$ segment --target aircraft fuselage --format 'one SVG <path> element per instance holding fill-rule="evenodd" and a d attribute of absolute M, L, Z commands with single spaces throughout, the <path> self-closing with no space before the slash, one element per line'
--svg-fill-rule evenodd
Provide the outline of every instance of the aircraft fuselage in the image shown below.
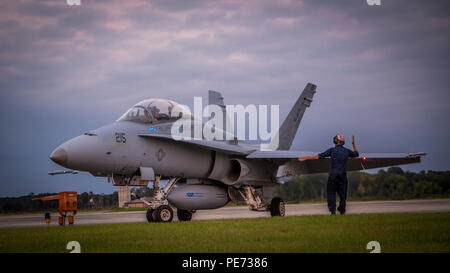
<path fill-rule="evenodd" d="M 70 169 L 85 171 L 97 176 L 107 176 L 111 174 L 120 174 L 126 176 L 131 176 L 141 167 L 152 167 L 156 173 L 169 177 L 200 178 L 206 178 L 210 173 L 214 163 L 213 152 L 178 143 L 157 139 L 140 138 L 139 134 L 144 134 L 150 131 L 162 133 L 170 132 L 171 123 L 152 125 L 124 121 L 116 122 L 89 132 L 74 138 L 62 144 L 54 150 L 50 157 L 55 162 Z"/>

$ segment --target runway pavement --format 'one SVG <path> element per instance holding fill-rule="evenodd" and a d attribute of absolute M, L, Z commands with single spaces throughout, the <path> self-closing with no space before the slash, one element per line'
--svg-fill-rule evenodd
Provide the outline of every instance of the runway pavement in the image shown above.
<path fill-rule="evenodd" d="M 347 214 L 375 213 L 408 213 L 417 212 L 421 213 L 438 212 L 450 212 L 450 199 L 440 199 L 436 200 L 418 200 L 394 201 L 347 202 Z M 75 225 L 101 224 L 122 223 L 131 223 L 146 222 L 146 211 L 136 211 L 134 212 L 86 212 L 80 213 L 75 216 Z M 197 211 L 193 216 L 193 221 L 203 220 L 224 219 L 249 218 L 270 217 L 269 212 L 259 212 L 249 211 L 248 207 L 226 207 L 214 210 L 207 210 Z M 0 216 L 0 228 L 45 226 L 44 219 L 42 214 L 28 214 L 26 215 L 16 215 Z M 318 203 L 316 204 L 295 204 L 286 206 L 286 216 L 324 214 L 328 214 L 326 203 Z M 53 213 L 51 226 L 57 226 L 58 213 Z M 177 221 L 176 212 L 173 221 Z"/>

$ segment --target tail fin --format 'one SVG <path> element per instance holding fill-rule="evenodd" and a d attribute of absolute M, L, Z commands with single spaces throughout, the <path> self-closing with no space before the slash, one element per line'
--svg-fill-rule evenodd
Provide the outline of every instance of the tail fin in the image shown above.
<path fill-rule="evenodd" d="M 225 105 L 221 93 L 213 90 L 208 90 L 208 104 L 212 105 L 214 104 L 219 106 L 225 109 Z"/>
<path fill-rule="evenodd" d="M 304 89 L 302 93 L 294 105 L 286 118 L 282 124 L 275 138 L 269 146 L 271 147 L 275 146 L 274 141 L 278 141 L 278 148 L 273 147 L 277 150 L 289 150 L 296 135 L 299 125 L 301 121 L 306 108 L 310 106 L 313 97 L 316 92 L 316 85 L 314 84 L 308 83 Z"/>
<path fill-rule="evenodd" d="M 223 130 L 223 140 L 228 139 L 226 135 L 230 135 L 232 140 L 234 138 L 234 134 L 230 132 L 228 128 L 227 129 L 227 124 L 232 124 L 230 123 L 230 119 L 228 116 L 226 112 L 226 106 L 224 103 L 224 99 L 221 93 L 213 90 L 208 90 L 208 105 L 215 105 L 219 106 L 222 110 L 223 116 L 223 128 L 220 130 Z"/>

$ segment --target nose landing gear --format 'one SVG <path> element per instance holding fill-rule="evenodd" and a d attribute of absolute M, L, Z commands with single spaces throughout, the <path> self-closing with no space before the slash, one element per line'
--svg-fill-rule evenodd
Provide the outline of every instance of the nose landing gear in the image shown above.
<path fill-rule="evenodd" d="M 173 212 L 172 208 L 168 205 L 160 205 L 155 211 L 155 215 L 157 222 L 171 222 L 173 218 Z"/>
<path fill-rule="evenodd" d="M 166 186 L 162 190 L 159 184 L 160 176 L 156 176 L 155 178 L 153 192 L 154 190 L 154 197 L 152 201 L 148 202 L 143 199 L 140 199 L 149 207 L 147 211 L 146 216 L 148 222 L 172 222 L 174 213 L 167 200 L 167 197 L 174 186 L 180 178 L 171 178 Z"/>

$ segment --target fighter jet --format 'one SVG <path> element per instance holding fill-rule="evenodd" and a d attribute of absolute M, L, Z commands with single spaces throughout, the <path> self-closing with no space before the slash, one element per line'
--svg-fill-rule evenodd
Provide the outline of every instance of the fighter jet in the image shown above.
<path fill-rule="evenodd" d="M 106 177 L 116 186 L 145 186 L 149 183 L 153 183 L 154 196 L 152 201 L 146 201 L 148 207 L 147 218 L 149 222 L 171 222 L 174 215 L 172 207 L 176 208 L 177 216 L 180 221 L 189 221 L 197 210 L 217 209 L 224 206 L 231 201 L 244 200 L 252 211 L 270 212 L 270 216 L 285 216 L 285 202 L 277 196 L 274 187 L 284 179 L 301 175 L 329 172 L 329 159 L 321 159 L 298 161 L 299 157 L 311 155 L 318 153 L 290 150 L 293 141 L 305 111 L 311 105 L 316 89 L 316 85 L 308 83 L 278 130 L 278 144 L 276 150 L 261 150 L 258 146 L 239 140 L 175 139 L 171 134 L 172 128 L 178 119 L 192 117 L 189 111 L 174 116 L 171 112 L 175 107 L 181 106 L 174 101 L 162 99 L 150 99 L 139 102 L 123 114 L 117 121 L 69 140 L 58 147 L 51 153 L 50 158 L 54 162 L 71 170 L 87 172 L 99 177 Z M 349 159 L 347 170 L 352 171 L 369 169 L 420 162 L 421 158 L 426 153 L 394 154 L 361 154 L 360 158 Z M 219 106 L 225 110 L 223 98 L 219 92 L 209 90 L 209 104 Z M 160 185 L 160 180 L 169 180 L 163 189 Z"/>

